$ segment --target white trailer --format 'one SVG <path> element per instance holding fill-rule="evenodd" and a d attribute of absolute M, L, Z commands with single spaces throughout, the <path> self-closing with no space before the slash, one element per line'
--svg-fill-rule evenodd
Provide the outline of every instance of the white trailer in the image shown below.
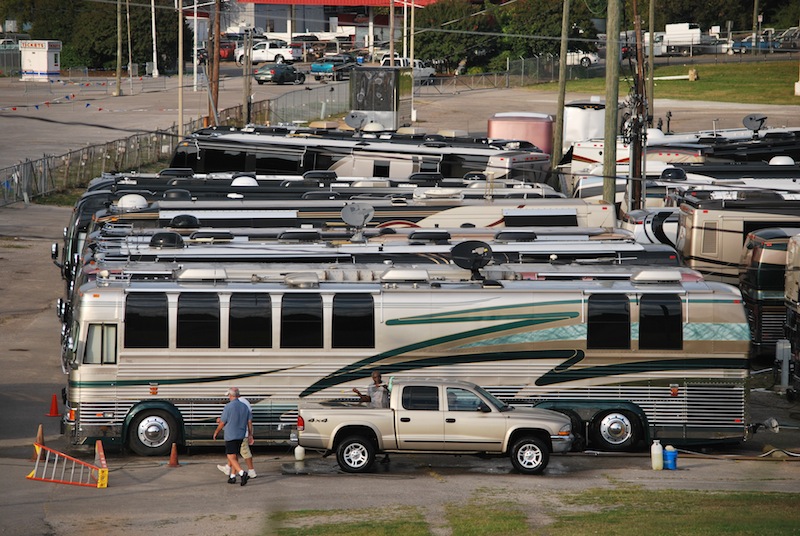
<path fill-rule="evenodd" d="M 695 23 L 675 23 L 673 24 L 666 24 L 663 41 L 663 55 L 671 55 L 690 56 L 697 53 L 701 53 L 705 52 L 704 47 L 711 43 L 711 37 L 703 35 L 699 25 Z"/>

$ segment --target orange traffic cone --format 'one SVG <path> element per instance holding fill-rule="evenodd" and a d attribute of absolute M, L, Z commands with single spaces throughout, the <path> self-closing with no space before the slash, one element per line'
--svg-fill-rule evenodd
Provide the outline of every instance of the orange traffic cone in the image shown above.
<path fill-rule="evenodd" d="M 52 417 L 59 417 L 61 416 L 58 409 L 58 403 L 56 394 L 53 394 L 52 397 L 51 401 L 50 412 L 45 416 Z"/>
<path fill-rule="evenodd" d="M 35 443 L 44 446 L 43 427 L 41 423 L 38 428 L 37 436 L 35 442 Z M 39 452 L 34 446 L 34 452 L 30 459 L 31 463 L 37 461 L 39 457 Z"/>
<path fill-rule="evenodd" d="M 177 445 L 176 443 L 172 443 L 170 458 L 168 465 L 168 467 L 180 467 L 180 465 L 178 461 L 177 449 Z"/>

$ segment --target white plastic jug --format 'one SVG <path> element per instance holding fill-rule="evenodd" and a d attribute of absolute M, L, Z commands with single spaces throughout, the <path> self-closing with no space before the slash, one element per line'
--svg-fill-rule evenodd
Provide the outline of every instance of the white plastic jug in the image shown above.
<path fill-rule="evenodd" d="M 663 470 L 663 448 L 659 440 L 653 440 L 653 444 L 651 446 L 651 461 L 653 470 Z"/>

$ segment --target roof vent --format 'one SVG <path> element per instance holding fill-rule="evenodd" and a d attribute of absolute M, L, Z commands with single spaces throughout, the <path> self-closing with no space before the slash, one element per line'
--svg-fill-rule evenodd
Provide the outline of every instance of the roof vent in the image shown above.
<path fill-rule="evenodd" d="M 176 189 L 167 189 L 163 194 L 163 199 L 171 201 L 190 201 L 192 198 L 190 190 L 174 188 Z"/>
<path fill-rule="evenodd" d="M 168 231 L 155 233 L 151 239 L 149 245 L 154 248 L 169 249 L 179 249 L 184 247 L 184 241 L 179 233 Z"/>
<path fill-rule="evenodd" d="M 630 279 L 635 283 L 648 283 L 671 282 L 676 283 L 682 281 L 682 273 L 678 270 L 642 270 L 632 275 Z"/>
<path fill-rule="evenodd" d="M 200 227 L 200 223 L 199 219 L 195 216 L 190 214 L 181 214 L 172 218 L 168 226 L 172 228 L 183 229 L 195 229 Z"/>

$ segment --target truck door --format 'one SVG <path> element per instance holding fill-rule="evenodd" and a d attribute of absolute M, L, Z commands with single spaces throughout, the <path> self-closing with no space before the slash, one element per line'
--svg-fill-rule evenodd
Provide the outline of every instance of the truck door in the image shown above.
<path fill-rule="evenodd" d="M 440 394 L 438 386 L 416 386 L 410 385 L 403 387 L 400 407 L 396 412 L 396 430 L 399 448 L 405 450 L 441 450 L 444 438 L 444 415 L 440 408 Z"/>
<path fill-rule="evenodd" d="M 498 413 L 486 413 L 481 410 L 482 399 L 475 393 L 467 389 L 456 387 L 446 387 L 446 410 L 444 416 L 445 450 L 482 451 L 501 451 L 505 430 L 506 420 Z"/>

